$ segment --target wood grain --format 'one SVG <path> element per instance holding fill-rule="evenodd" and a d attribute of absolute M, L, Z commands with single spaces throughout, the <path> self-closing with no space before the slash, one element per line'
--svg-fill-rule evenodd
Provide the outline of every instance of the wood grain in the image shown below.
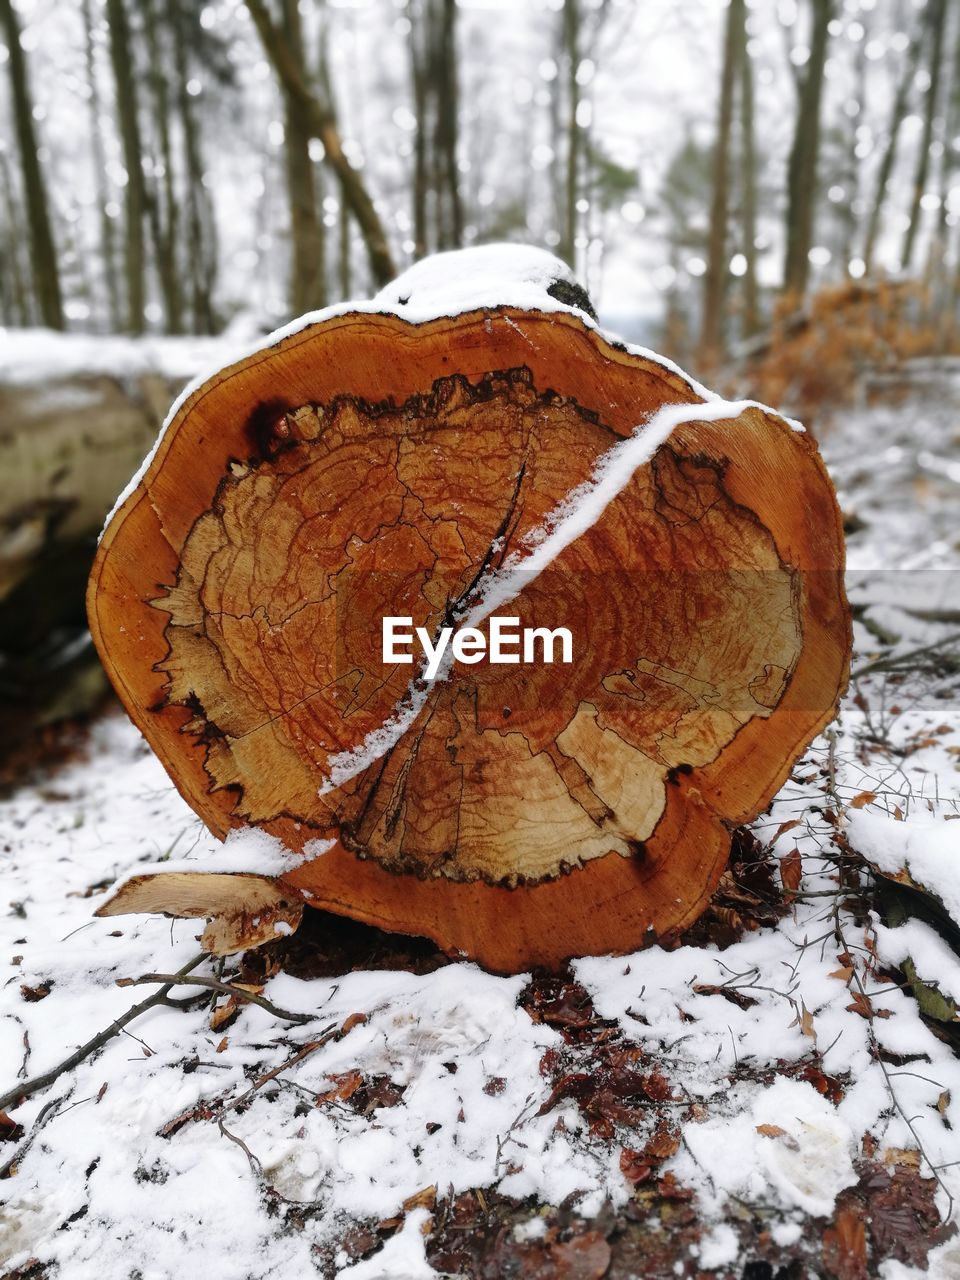
<path fill-rule="evenodd" d="M 189 802 L 217 835 L 250 822 L 277 834 L 293 850 L 320 836 L 336 844 L 283 879 L 308 902 L 388 928 L 425 935 L 503 971 L 589 952 L 625 951 L 684 927 L 703 909 L 729 853 L 729 828 L 763 808 L 811 737 L 831 718 L 848 668 L 849 624 L 841 580 L 842 540 L 835 496 L 812 440 L 770 413 L 750 408 L 735 421 L 694 421 L 677 428 L 594 522 L 536 577 L 520 580 L 505 612 L 531 627 L 567 627 L 575 639 L 572 665 L 460 665 L 428 687 L 410 685 L 415 668 L 382 663 L 381 617 L 407 614 L 430 633 L 463 617 L 480 584 L 517 556 L 610 449 L 665 403 L 697 404 L 699 396 L 675 371 L 612 346 L 573 317 L 503 309 L 411 326 L 395 317 L 353 314 L 318 324 L 218 374 L 182 404 L 142 482 L 107 529 L 90 583 L 89 608 L 93 637 L 124 702 Z M 410 727 L 354 776 L 332 786 L 331 767 L 374 735 L 417 695 Z"/>

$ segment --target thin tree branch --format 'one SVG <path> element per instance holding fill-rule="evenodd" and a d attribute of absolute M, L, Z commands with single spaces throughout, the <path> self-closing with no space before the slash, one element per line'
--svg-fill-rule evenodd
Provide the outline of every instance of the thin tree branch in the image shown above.
<path fill-rule="evenodd" d="M 922 657 L 960 642 L 960 632 L 955 632 L 936 642 L 899 654 L 895 654 L 871 660 L 851 672 L 849 680 L 853 681 L 878 671 L 890 671 L 899 670 L 913 659 Z"/>
<path fill-rule="evenodd" d="M 104 1045 L 148 1009 L 164 1003 L 171 988 L 176 982 L 202 962 L 207 957 L 205 952 L 195 957 L 173 976 L 173 980 L 147 999 L 134 1006 L 103 1030 L 82 1045 L 59 1064 L 41 1075 L 18 1084 L 0 1097 L 0 1110 L 15 1108 L 31 1096 L 54 1082 L 61 1074 L 72 1069 Z"/>
<path fill-rule="evenodd" d="M 285 1010 L 263 997 L 238 986 L 209 977 L 193 977 L 185 978 L 177 974 L 150 973 L 137 978 L 123 978 L 117 980 L 116 985 L 122 987 L 159 983 L 167 984 L 167 989 L 176 985 L 200 987 L 230 995 L 238 999 L 258 1005 L 273 1015 L 287 1021 L 303 1025 L 315 1020 L 316 1014 L 302 1014 Z"/>

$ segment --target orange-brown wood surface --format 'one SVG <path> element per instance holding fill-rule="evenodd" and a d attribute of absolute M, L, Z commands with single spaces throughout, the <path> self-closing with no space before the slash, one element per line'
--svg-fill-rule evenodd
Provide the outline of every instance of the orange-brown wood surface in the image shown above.
<path fill-rule="evenodd" d="M 382 663 L 381 618 L 406 614 L 429 632 L 464 618 L 483 583 L 529 551 L 534 537 L 617 444 L 663 405 L 701 402 L 677 372 L 612 346 L 572 315 L 501 309 L 414 325 L 392 316 L 355 313 L 320 322 L 225 370 L 188 396 L 141 482 L 105 531 L 87 599 L 93 638 L 123 701 L 189 803 L 216 834 L 255 823 L 297 850 L 316 838 L 335 842 L 282 879 L 309 903 L 397 931 L 426 935 L 495 969 L 508 971 L 584 953 L 623 952 L 683 928 L 702 911 L 729 855 L 730 829 L 763 809 L 811 738 L 831 718 L 848 669 L 849 624 L 842 586 L 842 533 L 833 489 L 811 438 L 764 410 L 679 425 L 587 528 L 497 610 L 530 627 L 568 627 L 575 641 L 571 665 L 456 664 L 433 684 L 410 686 L 415 667 Z M 415 715 L 378 753 L 369 743 L 413 697 Z M 342 763 L 366 743 L 368 764 L 352 773 Z"/>

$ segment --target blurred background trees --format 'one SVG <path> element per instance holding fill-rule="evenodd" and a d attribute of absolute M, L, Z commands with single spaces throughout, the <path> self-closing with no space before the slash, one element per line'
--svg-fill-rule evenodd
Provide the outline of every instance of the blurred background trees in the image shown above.
<path fill-rule="evenodd" d="M 960 264 L 960 6 L 938 0 L 551 0 L 136 0 L 0 0 L 0 324 L 98 332 L 215 334 L 232 325 L 256 332 L 349 295 L 364 296 L 423 254 L 503 237 L 545 244 L 575 266 L 608 320 L 625 331 L 711 365 L 760 346 L 823 288 L 912 280 L 926 291 L 921 311 L 940 348 L 953 342 Z"/>

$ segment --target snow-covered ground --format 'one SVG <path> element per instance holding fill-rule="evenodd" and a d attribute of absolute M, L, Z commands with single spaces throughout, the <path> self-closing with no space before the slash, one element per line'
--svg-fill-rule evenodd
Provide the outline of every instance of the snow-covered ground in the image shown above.
<path fill-rule="evenodd" d="M 960 672 L 938 648 L 896 669 L 896 655 L 943 641 L 960 628 L 960 387 L 944 376 L 925 394 L 840 415 L 823 444 L 851 521 L 849 584 L 857 618 L 855 671 L 881 655 L 883 668 L 854 682 L 836 726 L 811 749 L 753 834 L 795 896 L 783 903 L 778 882 L 767 925 L 748 929 L 729 907 L 720 910 L 729 938 L 696 933 L 680 948 L 575 961 L 566 980 L 494 977 L 421 948 L 405 968 L 373 942 L 373 963 L 356 947 L 338 971 L 306 977 L 268 962 L 262 995 L 292 1019 L 247 1003 L 231 1023 L 210 1009 L 213 993 L 183 984 L 169 992 L 187 1006 L 154 1005 L 86 1060 L 9 1112 L 0 1122 L 0 1264 L 7 1273 L 149 1280 L 192 1274 L 212 1280 L 338 1275 L 363 1280 L 454 1274 L 454 1231 L 481 1245 L 477 1218 L 510 1225 L 489 1233 L 487 1249 L 529 1276 L 738 1275 L 747 1259 L 799 1259 L 815 1274 L 900 1280 L 919 1275 L 960 1277 L 960 1241 L 937 1226 L 960 1205 L 960 1064 L 957 1034 L 922 1019 L 914 995 L 884 972 L 911 960 L 917 975 L 960 1003 L 960 960 L 932 925 L 915 918 L 887 927 L 859 894 L 856 852 L 895 872 L 898 834 L 913 877 L 955 908 L 960 851 Z M 0 918 L 0 1093 L 46 1071 L 158 987 L 119 987 L 116 980 L 179 970 L 199 954 L 197 921 L 91 917 L 113 881 L 139 864 L 199 851 L 209 839 L 135 731 L 117 711 L 96 722 L 83 755 L 0 802 L 0 854 L 8 912 Z M 667 1241 L 657 1263 L 636 1264 L 636 1234 Z M 274 951 L 289 958 L 308 945 L 292 938 Z M 192 974 L 217 977 L 216 963 L 204 959 Z"/>

